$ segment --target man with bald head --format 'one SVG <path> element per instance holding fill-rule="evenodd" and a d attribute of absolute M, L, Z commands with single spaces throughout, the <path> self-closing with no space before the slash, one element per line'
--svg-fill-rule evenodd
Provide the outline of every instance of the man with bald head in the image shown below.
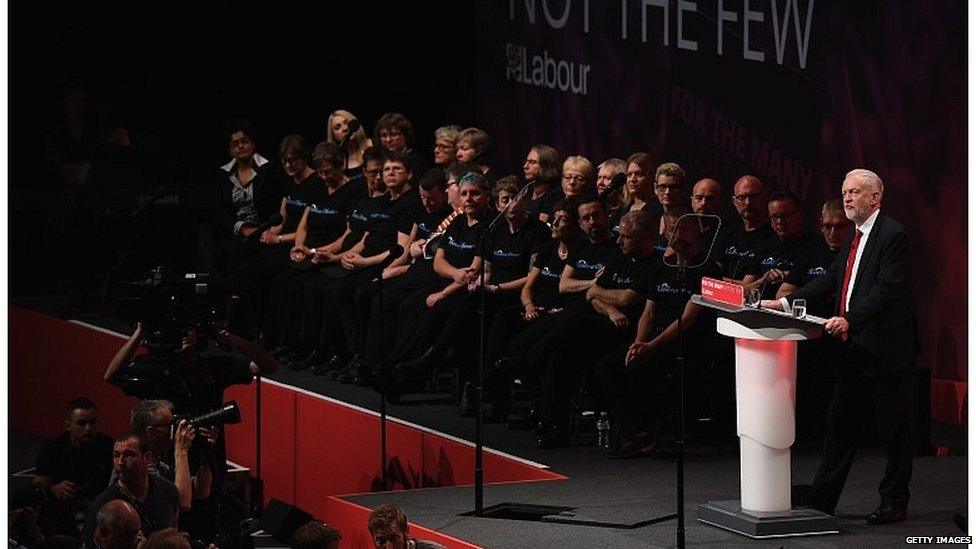
<path fill-rule="evenodd" d="M 143 537 L 140 527 L 140 518 L 136 509 L 126 501 L 119 499 L 114 499 L 107 502 L 98 510 L 93 537 L 95 543 L 99 549 L 134 549 Z"/>
<path fill-rule="evenodd" d="M 717 180 L 710 178 L 703 178 L 694 185 L 691 195 L 691 205 L 693 213 L 704 216 L 717 216 L 723 219 L 720 221 L 702 217 L 699 221 L 700 233 L 699 242 L 706 252 L 714 250 L 710 257 L 719 260 L 719 254 L 725 250 L 726 243 L 732 231 L 729 225 L 725 221 L 723 216 L 725 205 L 721 186 Z"/>
<path fill-rule="evenodd" d="M 764 305 L 787 310 L 797 298 L 811 300 L 833 294 L 832 316 L 823 324 L 825 332 L 839 339 L 838 380 L 827 415 L 823 459 L 814 480 L 810 497 L 811 507 L 833 514 L 854 458 L 863 417 L 873 407 L 879 435 L 885 445 L 887 464 L 878 489 L 882 503 L 865 519 L 872 525 L 900 521 L 906 517 L 912 468 L 912 459 L 907 426 L 910 422 L 915 357 L 918 347 L 912 302 L 907 231 L 900 223 L 880 212 L 885 187 L 876 173 L 865 169 L 854 169 L 847 174 L 841 187 L 845 214 L 857 228 L 840 248 L 834 261 L 824 274 L 779 301 L 763 301 Z"/>
<path fill-rule="evenodd" d="M 732 280 L 741 281 L 745 275 L 745 270 L 755 258 L 756 251 L 775 235 L 768 221 L 768 193 L 765 183 L 753 175 L 744 175 L 736 181 L 733 191 L 733 202 L 741 220 L 741 225 L 733 229 L 725 245 L 723 254 L 716 258 L 721 262 L 725 277 Z"/>

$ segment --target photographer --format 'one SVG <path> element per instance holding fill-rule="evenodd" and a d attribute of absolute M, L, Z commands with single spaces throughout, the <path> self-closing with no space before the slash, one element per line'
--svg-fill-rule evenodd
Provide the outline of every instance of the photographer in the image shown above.
<path fill-rule="evenodd" d="M 74 515 L 85 510 L 92 498 L 108 485 L 111 468 L 112 438 L 98 431 L 98 412 L 94 403 L 86 397 L 78 397 L 71 400 L 66 408 L 65 431 L 56 438 L 45 443 L 38 455 L 33 482 L 41 487 L 45 494 L 39 517 L 39 525 L 45 534 L 77 534 Z"/>
<path fill-rule="evenodd" d="M 276 370 L 277 362 L 268 352 L 251 342 L 223 330 L 217 331 L 191 328 L 184 331 L 179 347 L 174 351 L 172 345 L 161 345 L 160 330 L 147 330 L 140 321 L 132 335 L 117 353 L 106 370 L 104 378 L 143 398 L 164 398 L 172 403 L 165 416 L 144 421 L 148 438 L 168 437 L 173 413 L 191 416 L 215 410 L 223 405 L 223 393 L 227 387 L 238 384 L 248 385 L 255 375 L 266 375 Z M 208 473 L 190 464 L 174 469 L 172 478 L 180 488 L 180 505 L 184 508 L 191 504 L 194 510 L 186 515 L 187 527 L 196 537 L 209 538 L 215 525 L 216 507 L 223 498 L 223 476 L 225 471 L 226 455 L 222 428 L 217 428 Z M 189 446 L 195 434 L 184 424 L 177 424 L 172 445 L 176 451 Z M 140 345 L 145 342 L 150 351 L 148 356 L 135 357 Z M 183 459 L 181 452 L 175 452 L 174 464 Z M 180 473 L 191 470 L 195 473 L 187 478 Z M 171 443 L 167 440 L 162 442 L 168 449 Z M 189 456 L 196 462 L 195 454 L 190 452 Z M 209 344 L 211 339 L 219 349 Z"/>

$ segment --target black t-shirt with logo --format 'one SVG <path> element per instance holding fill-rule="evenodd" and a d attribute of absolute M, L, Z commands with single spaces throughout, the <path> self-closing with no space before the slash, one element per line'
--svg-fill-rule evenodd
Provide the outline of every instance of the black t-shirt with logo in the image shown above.
<path fill-rule="evenodd" d="M 480 221 L 472 225 L 468 226 L 468 216 L 461 214 L 449 226 L 438 242 L 438 249 L 444 250 L 444 259 L 455 268 L 463 269 L 470 266 L 476 254 L 476 249 L 479 244 L 484 223 Z"/>
<path fill-rule="evenodd" d="M 309 193 L 309 210 L 306 225 L 307 233 L 305 245 L 311 248 L 322 246 L 333 242 L 343 234 L 347 227 L 347 218 L 352 209 L 354 204 L 361 196 L 361 188 L 353 182 L 348 182 L 330 194 L 326 188 L 315 189 Z"/>
<path fill-rule="evenodd" d="M 740 281 L 748 272 L 747 270 L 755 258 L 756 252 L 766 244 L 767 240 L 777 238 L 768 222 L 759 228 L 747 232 L 742 224 L 733 230 L 725 243 L 725 247 L 719 259 L 722 265 L 724 276 Z"/>
<path fill-rule="evenodd" d="M 567 259 L 566 264 L 573 268 L 572 280 L 594 280 L 599 270 L 604 268 L 611 260 L 623 255 L 620 249 L 612 237 L 603 242 L 597 243 L 588 243 L 571 252 Z M 565 296 L 567 307 L 578 308 L 585 311 L 585 293 L 582 292 Z"/>
<path fill-rule="evenodd" d="M 540 272 L 532 289 L 532 300 L 536 306 L 550 309 L 561 308 L 565 303 L 564 297 L 559 292 L 559 280 L 567 261 L 559 257 L 559 240 L 550 240 L 539 252 L 533 264 Z M 571 249 L 568 255 L 572 255 Z"/>
<path fill-rule="evenodd" d="M 662 255 L 655 249 L 649 254 L 642 258 L 633 258 L 625 256 L 621 253 L 608 262 L 603 273 L 596 281 L 596 285 L 604 289 L 611 290 L 630 289 L 642 296 L 649 283 L 650 277 L 656 265 L 660 263 Z M 639 300 L 623 311 L 634 326 L 639 319 L 645 304 Z"/>
<path fill-rule="evenodd" d="M 434 233 L 442 221 L 452 212 L 452 208 L 448 203 L 442 209 L 434 212 L 427 212 L 425 209 L 420 212 L 415 221 L 417 228 L 417 233 L 415 238 L 419 240 L 425 240 L 430 238 L 430 235 Z"/>
<path fill-rule="evenodd" d="M 324 181 L 316 175 L 312 174 L 300 183 L 297 183 L 290 177 L 284 189 L 285 215 L 285 219 L 282 227 L 281 234 L 287 234 L 294 233 L 298 226 L 304 213 L 305 209 L 310 203 L 309 198 L 310 194 L 316 189 L 323 189 L 325 185 Z"/>
<path fill-rule="evenodd" d="M 822 240 L 818 245 L 804 251 L 796 260 L 793 268 L 784 281 L 796 287 L 802 287 L 823 275 L 835 260 L 836 252 L 830 250 Z M 833 316 L 834 299 L 832 294 L 817 300 L 807 299 L 807 313 L 825 318 Z"/>
<path fill-rule="evenodd" d="M 376 216 L 380 214 L 385 206 L 387 199 L 386 195 L 373 197 L 363 194 L 355 203 L 348 217 L 350 232 L 343 241 L 341 247 L 342 252 L 348 250 L 361 240 L 369 226 Z"/>
<path fill-rule="evenodd" d="M 539 250 L 550 238 L 551 232 L 546 225 L 534 217 L 529 217 L 523 225 L 512 234 L 507 222 L 503 222 L 494 228 L 486 246 L 487 252 L 487 260 L 491 265 L 491 283 L 500 284 L 526 276 L 530 265 L 531 256 Z"/>
<path fill-rule="evenodd" d="M 680 270 L 673 265 L 658 261 L 650 277 L 650 283 L 647 287 L 646 298 L 655 303 L 652 338 L 665 329 L 678 318 L 692 295 L 701 293 L 701 277 L 721 278 L 723 272 L 716 262 L 709 261 L 699 266 L 693 266 L 704 261 L 703 253 L 687 263 L 693 267 L 686 268 L 684 281 L 679 280 Z M 706 314 L 700 314 L 692 330 L 696 333 L 703 333 L 709 330 L 714 330 L 714 322 L 709 322 L 710 317 Z"/>
<path fill-rule="evenodd" d="M 747 268 L 745 273 L 760 277 L 767 271 L 774 268 L 792 272 L 797 258 L 805 252 L 816 247 L 821 239 L 813 233 L 805 233 L 798 238 L 788 241 L 784 241 L 777 237 L 767 240 L 764 245 L 757 249 L 754 257 Z M 763 299 L 774 299 L 778 288 L 778 285 L 766 285 L 763 290 Z"/>
<path fill-rule="evenodd" d="M 413 225 L 423 211 L 418 192 L 412 188 L 395 199 L 386 196 L 382 207 L 371 220 L 362 255 L 367 257 L 378 254 L 390 249 L 397 241 L 397 233 L 410 234 Z"/>

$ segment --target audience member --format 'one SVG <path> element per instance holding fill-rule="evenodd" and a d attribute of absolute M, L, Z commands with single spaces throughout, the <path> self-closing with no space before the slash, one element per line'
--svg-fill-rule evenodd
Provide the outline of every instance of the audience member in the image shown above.
<path fill-rule="evenodd" d="M 629 201 L 629 197 L 626 185 L 608 193 L 609 188 L 614 177 L 620 174 L 625 174 L 627 167 L 627 162 L 618 158 L 611 158 L 598 165 L 596 183 L 597 193 L 604 202 L 609 217 L 615 217 L 617 210 L 624 206 Z"/>
<path fill-rule="evenodd" d="M 393 504 L 383 504 L 372 511 L 369 517 L 367 525 L 376 549 L 444 549 L 444 546 L 434 542 L 415 539 L 409 536 L 409 525 L 403 509 Z"/>
<path fill-rule="evenodd" d="M 326 142 L 336 146 L 341 158 L 340 169 L 347 179 L 354 179 L 362 176 L 363 154 L 372 144 L 358 120 L 351 112 L 339 109 L 330 114 L 327 123 Z M 354 121 L 358 126 L 355 131 L 350 132 L 350 126 Z"/>
<path fill-rule="evenodd" d="M 750 264 L 755 259 L 756 251 L 775 235 L 768 221 L 768 194 L 765 183 L 757 177 L 745 174 L 736 181 L 733 191 L 733 201 L 742 223 L 735 227 L 729 236 L 724 250 L 718 259 L 722 265 L 724 276 L 728 280 L 742 281 Z"/>
<path fill-rule="evenodd" d="M 488 157 L 493 146 L 490 136 L 487 132 L 479 128 L 470 127 L 461 131 L 458 136 L 456 158 L 460 162 L 473 164 L 477 170 L 485 179 L 489 186 L 497 179 L 497 175 L 491 171 Z"/>
<path fill-rule="evenodd" d="M 396 153 L 404 156 L 407 164 L 412 174 L 424 174 L 429 168 L 429 163 L 423 155 L 413 149 L 414 145 L 414 128 L 412 122 L 405 116 L 399 113 L 392 112 L 383 114 L 375 124 L 374 137 L 379 139 L 381 147 L 386 151 Z"/>
<path fill-rule="evenodd" d="M 434 163 L 437 168 L 446 169 L 453 163 L 457 161 L 457 144 L 461 130 L 460 126 L 454 125 L 448 125 L 436 129 L 434 133 L 434 148 L 433 153 Z"/>
<path fill-rule="evenodd" d="M 770 197 L 768 204 L 768 216 L 775 238 L 771 238 L 756 249 L 755 257 L 746 268 L 743 284 L 746 291 L 760 287 L 763 299 L 774 299 L 779 286 L 794 268 L 798 257 L 818 246 L 820 239 L 813 233 L 804 231 L 804 217 L 803 206 L 794 195 L 784 192 L 774 192 Z"/>
<path fill-rule="evenodd" d="M 65 432 L 44 444 L 37 458 L 33 482 L 40 485 L 47 495 L 40 509 L 38 524 L 44 533 L 50 535 L 59 533 L 77 535 L 78 531 L 76 515 L 85 511 L 92 499 L 108 485 L 111 467 L 112 439 L 98 430 L 98 411 L 94 402 L 85 397 L 76 397 L 69 402 L 65 411 Z"/>
<path fill-rule="evenodd" d="M 609 219 L 611 229 L 616 233 L 619 229 L 619 220 L 626 213 L 632 211 L 643 211 L 651 215 L 654 223 L 659 223 L 662 207 L 655 194 L 654 181 L 651 176 L 655 171 L 655 167 L 649 153 L 638 152 L 631 155 L 627 160 L 627 166 L 626 173 L 627 177 L 626 190 L 630 202 L 623 207 L 616 210 L 615 216 Z"/>
<path fill-rule="evenodd" d="M 291 538 L 290 549 L 339 549 L 339 542 L 342 538 L 341 533 L 325 524 L 317 521 L 310 521 L 297 529 Z"/>
<path fill-rule="evenodd" d="M 97 511 L 93 536 L 95 546 L 99 549 L 135 549 L 145 539 L 141 530 L 141 522 L 138 512 L 134 506 L 123 499 L 112 499 L 103 504 Z"/>
<path fill-rule="evenodd" d="M 532 184 L 532 193 L 525 209 L 531 215 L 535 215 L 542 221 L 547 222 L 556 202 L 557 190 L 561 175 L 562 160 L 555 148 L 545 144 L 535 144 L 528 152 L 523 167 L 523 174 L 527 184 Z"/>
<path fill-rule="evenodd" d="M 180 495 L 175 485 L 161 476 L 149 474 L 149 465 L 153 458 L 146 439 L 131 432 L 127 432 L 115 438 L 112 455 L 112 461 L 117 480 L 97 496 L 89 508 L 85 523 L 83 542 L 88 546 L 92 546 L 97 514 L 105 503 L 118 499 L 124 500 L 135 508 L 139 516 L 141 532 L 145 535 L 149 535 L 158 530 L 178 525 Z"/>
<path fill-rule="evenodd" d="M 182 532 L 173 527 L 169 527 L 155 532 L 148 536 L 144 543 L 141 544 L 140 549 L 191 549 L 190 538 L 186 532 Z"/>

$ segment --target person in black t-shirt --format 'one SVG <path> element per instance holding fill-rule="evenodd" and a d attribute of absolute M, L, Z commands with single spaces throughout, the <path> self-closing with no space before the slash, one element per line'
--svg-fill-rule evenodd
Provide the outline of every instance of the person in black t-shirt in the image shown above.
<path fill-rule="evenodd" d="M 365 236 L 361 252 L 348 252 L 342 256 L 341 265 L 347 271 L 346 275 L 325 288 L 323 307 L 326 313 L 323 322 L 321 341 L 324 347 L 331 347 L 338 363 L 344 363 L 347 370 L 355 372 L 361 359 L 356 352 L 362 347 L 361 338 L 365 326 L 359 326 L 359 318 L 355 305 L 355 291 L 381 274 L 384 268 L 405 265 L 409 260 L 409 250 L 413 228 L 423 209 L 418 193 L 412 182 L 413 175 L 404 157 L 390 153 L 384 161 L 384 180 L 387 190 L 387 201 L 383 210 L 370 225 Z"/>
<path fill-rule="evenodd" d="M 77 397 L 70 401 L 65 411 L 65 432 L 44 444 L 37 458 L 33 481 L 43 489 L 46 496 L 41 506 L 38 523 L 42 531 L 47 535 L 64 534 L 78 536 L 74 514 L 86 510 L 92 499 L 108 484 L 111 468 L 111 453 L 112 439 L 98 430 L 98 411 L 94 403 L 86 397 Z"/>
<path fill-rule="evenodd" d="M 456 157 L 459 163 L 473 164 L 477 172 L 483 176 L 489 187 L 498 179 L 497 175 L 491 171 L 488 156 L 491 152 L 493 145 L 489 134 L 481 128 L 470 127 L 460 131 L 457 141 Z"/>
<path fill-rule="evenodd" d="M 309 189 L 308 197 L 309 203 L 298 225 L 294 244 L 290 251 L 290 268 L 282 271 L 273 280 L 271 307 L 265 320 L 263 345 L 273 349 L 272 354 L 281 354 L 286 350 L 280 346 L 292 345 L 297 341 L 302 313 L 303 284 L 324 264 L 315 258 L 320 248 L 324 254 L 334 257 L 349 230 L 347 217 L 354 204 L 364 192 L 364 185 L 358 180 L 353 182 L 346 177 L 342 169 L 343 160 L 337 147 L 329 143 L 319 143 L 313 151 L 312 159 L 316 172 L 326 185 L 319 188 Z"/>
<path fill-rule="evenodd" d="M 765 244 L 768 239 L 775 238 L 775 234 L 768 222 L 768 195 L 765 183 L 753 175 L 744 175 L 736 181 L 733 191 L 733 201 L 742 222 L 732 232 L 725 243 L 725 249 L 718 258 L 723 268 L 724 277 L 728 280 L 739 282 L 747 275 L 746 270 L 755 258 L 756 250 Z"/>
<path fill-rule="evenodd" d="M 367 338 L 365 342 L 363 369 L 369 372 L 377 370 L 393 356 L 396 339 L 399 308 L 406 298 L 419 289 L 438 285 L 441 279 L 434 270 L 433 261 L 441 239 L 447 230 L 458 217 L 463 217 L 464 212 L 457 181 L 466 174 L 474 170 L 473 165 L 456 163 L 443 173 L 445 189 L 443 195 L 446 200 L 446 215 L 435 226 L 431 218 L 429 226 L 422 215 L 417 225 L 416 239 L 411 243 L 410 252 L 412 259 L 410 266 L 400 275 L 392 276 L 399 267 L 385 271 L 383 289 L 372 297 L 366 311 L 364 302 L 363 314 L 368 316 Z M 439 177 L 433 170 L 427 174 L 433 176 L 429 181 L 431 196 L 438 196 Z M 428 233 L 430 226 L 435 228 Z"/>
<path fill-rule="evenodd" d="M 532 184 L 532 193 L 525 208 L 529 215 L 534 215 L 544 222 L 548 221 L 556 202 L 553 198 L 560 181 L 562 161 L 556 149 L 546 144 L 537 144 L 532 146 L 527 154 L 523 167 L 523 175 L 527 184 Z"/>
<path fill-rule="evenodd" d="M 653 238 L 658 229 L 650 215 L 637 211 L 626 214 L 621 220 L 619 241 L 620 253 L 608 262 L 602 272 L 585 292 L 585 305 L 564 314 L 550 336 L 546 346 L 547 358 L 544 377 L 542 418 L 546 425 L 537 442 L 540 448 L 558 447 L 568 443 L 569 403 L 592 364 L 605 353 L 633 337 L 640 308 L 640 291 L 647 283 L 647 277 L 655 262 L 660 261 L 660 256 L 654 249 Z"/>
<path fill-rule="evenodd" d="M 710 350 L 710 325 L 701 317 L 703 309 L 689 301 L 692 294 L 700 293 L 701 277 L 720 277 L 721 271 L 715 262 L 707 261 L 699 241 L 700 229 L 697 221 L 687 218 L 678 224 L 679 215 L 664 213 L 665 233 L 670 235 L 671 246 L 663 261 L 655 266 L 645 287 L 645 302 L 633 340 L 605 356 L 596 369 L 617 435 L 617 443 L 609 454 L 613 457 L 631 457 L 651 449 L 655 441 L 660 405 L 664 392 L 666 374 L 673 365 L 679 340 L 678 319 L 681 318 L 686 362 L 693 368 Z M 678 265 L 687 264 L 683 274 Z"/>
<path fill-rule="evenodd" d="M 241 276 L 247 283 L 249 301 L 253 304 L 249 321 L 259 325 L 258 320 L 265 317 L 271 297 L 273 277 L 288 267 L 291 248 L 296 236 L 296 230 L 309 203 L 310 190 L 323 188 L 326 184 L 318 178 L 310 164 L 310 152 L 304 138 L 296 134 L 290 134 L 283 139 L 279 148 L 279 152 L 283 168 L 289 180 L 285 187 L 280 209 L 283 220 L 281 224 L 269 228 L 260 234 L 261 251 L 241 265 Z"/>
<path fill-rule="evenodd" d="M 489 325 L 499 309 L 518 303 L 518 296 L 525 283 L 529 267 L 540 246 L 548 237 L 549 230 L 537 218 L 531 217 L 523 210 L 527 196 L 518 197 L 520 189 L 514 175 L 499 179 L 492 190 L 496 208 L 505 212 L 504 219 L 491 229 L 477 255 L 483 258 L 485 267 L 485 324 Z M 460 380 L 463 384 L 461 416 L 473 414 L 473 383 L 479 358 L 480 327 L 478 313 L 481 301 L 481 277 L 468 284 L 467 295 L 452 311 L 430 348 L 420 358 L 398 366 L 405 371 L 429 371 L 446 357 L 452 348 L 459 365 Z"/>
<path fill-rule="evenodd" d="M 767 240 L 763 245 L 756 248 L 755 256 L 745 270 L 746 274 L 743 279 L 744 290 L 748 292 L 755 288 L 762 288 L 762 299 L 773 299 L 777 292 L 777 288 L 794 268 L 797 259 L 807 251 L 817 246 L 819 239 L 815 234 L 803 232 L 804 221 L 803 206 L 794 195 L 784 192 L 772 193 L 768 205 L 769 219 L 776 237 Z"/>
<path fill-rule="evenodd" d="M 472 171 L 459 180 L 460 194 L 464 207 L 464 215 L 456 218 L 439 241 L 432 264 L 438 280 L 411 293 L 401 304 L 398 311 L 398 319 L 410 318 L 411 322 L 398 322 L 394 352 L 388 359 L 391 364 L 400 365 L 421 355 L 431 344 L 444 326 L 454 308 L 465 299 L 471 284 L 476 281 L 482 267 L 482 259 L 477 253 L 477 249 L 482 240 L 483 222 L 488 210 L 489 196 L 487 184 L 481 174 Z M 376 384 L 392 398 L 398 398 L 401 386 L 415 380 L 415 372 L 394 367 L 391 371 L 380 374 Z"/>
<path fill-rule="evenodd" d="M 383 179 L 383 167 L 385 154 L 379 147 L 370 147 L 363 154 L 364 161 L 362 172 L 366 187 L 346 209 L 347 228 L 337 247 L 316 247 L 310 262 L 318 267 L 312 267 L 313 275 L 302 280 L 300 302 L 301 319 L 296 333 L 291 333 L 290 354 L 282 355 L 289 364 L 289 368 L 299 370 L 314 368 L 312 373 L 325 373 L 320 367 L 331 357 L 331 349 L 321 348 L 321 331 L 325 288 L 336 279 L 346 274 L 340 263 L 342 255 L 349 251 L 359 252 L 365 247 L 363 243 L 368 227 L 381 212 L 386 202 L 386 189 Z M 296 289 L 296 294 L 292 299 L 299 300 Z M 348 184 L 359 184 L 354 181 Z"/>
<path fill-rule="evenodd" d="M 487 341 L 488 362 L 490 369 L 487 373 L 486 386 L 493 397 L 491 406 L 485 420 L 489 422 L 504 421 L 508 417 L 511 406 L 509 388 L 515 370 L 503 360 L 511 356 L 518 365 L 520 359 L 534 343 L 550 332 L 565 304 L 564 298 L 559 292 L 559 281 L 568 257 L 580 246 L 582 237 L 576 203 L 571 201 L 563 201 L 556 204 L 552 213 L 551 239 L 545 242 L 537 254 L 520 293 L 520 304 L 510 306 L 499 311 L 491 326 Z"/>
<path fill-rule="evenodd" d="M 725 206 L 721 185 L 715 180 L 710 178 L 703 178 L 696 183 L 692 189 L 691 204 L 693 213 L 704 216 L 715 216 L 722 219 L 717 220 L 703 217 L 699 220 L 701 233 L 700 242 L 704 251 L 712 258 L 717 258 L 725 250 L 727 242 L 732 230 L 723 217 Z"/>

